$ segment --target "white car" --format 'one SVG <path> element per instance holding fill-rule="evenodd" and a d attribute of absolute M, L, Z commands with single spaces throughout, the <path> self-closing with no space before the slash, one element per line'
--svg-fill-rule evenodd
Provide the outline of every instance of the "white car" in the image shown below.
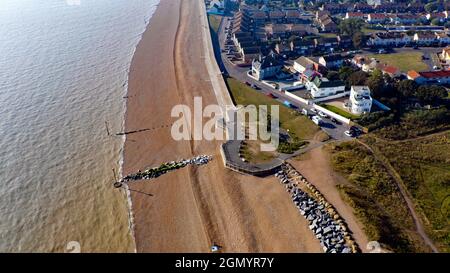
<path fill-rule="evenodd" d="M 317 113 L 317 110 L 315 108 L 311 108 L 310 111 L 313 113 Z"/>
<path fill-rule="evenodd" d="M 351 132 L 348 130 L 344 132 L 345 135 L 350 137 L 354 137 L 353 136 L 352 132 Z"/>
<path fill-rule="evenodd" d="M 320 117 L 325 118 L 329 117 L 324 113 L 320 111 L 318 112 L 320 113 L 318 113 Z"/>

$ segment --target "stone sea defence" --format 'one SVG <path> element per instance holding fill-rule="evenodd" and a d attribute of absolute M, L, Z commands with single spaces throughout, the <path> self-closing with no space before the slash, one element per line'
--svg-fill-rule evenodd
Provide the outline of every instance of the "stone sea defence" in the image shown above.
<path fill-rule="evenodd" d="M 284 163 L 281 169 L 275 175 L 286 188 L 287 192 L 291 194 L 292 200 L 302 216 L 306 218 L 310 224 L 309 227 L 314 233 L 326 253 L 356 253 L 360 251 L 357 245 L 351 236 L 351 232 L 344 221 L 339 215 L 330 203 L 328 203 L 322 194 L 297 171 L 289 163 Z"/>

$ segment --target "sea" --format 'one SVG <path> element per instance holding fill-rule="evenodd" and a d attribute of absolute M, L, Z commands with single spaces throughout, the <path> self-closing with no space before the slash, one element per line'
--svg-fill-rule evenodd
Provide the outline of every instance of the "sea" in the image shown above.
<path fill-rule="evenodd" d="M 135 50 L 160 0 L 0 0 L 0 247 L 0 252 L 134 252 L 135 248 L 129 212 L 129 205 L 125 191 L 113 188 L 113 182 L 121 176 L 121 157 L 125 137 L 115 135 L 123 130 L 129 67 Z"/>

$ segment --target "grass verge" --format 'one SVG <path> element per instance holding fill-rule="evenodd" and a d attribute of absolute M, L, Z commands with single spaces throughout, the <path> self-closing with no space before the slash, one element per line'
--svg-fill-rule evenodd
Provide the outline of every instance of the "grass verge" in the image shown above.
<path fill-rule="evenodd" d="M 369 58 L 374 58 L 378 60 L 382 63 L 385 63 L 389 65 L 394 66 L 400 69 L 401 71 L 406 72 L 410 70 L 424 71 L 429 69 L 427 65 L 422 61 L 422 56 L 423 56 L 421 52 L 400 52 L 402 53 L 382 54 L 376 54 L 368 55 Z"/>
<path fill-rule="evenodd" d="M 320 128 L 317 126 L 310 120 L 296 111 L 285 106 L 276 100 L 269 97 L 232 78 L 226 78 L 226 82 L 231 93 L 233 99 L 236 104 L 245 105 L 253 105 L 257 106 L 262 105 L 267 105 L 269 110 L 272 105 L 279 105 L 279 111 L 280 127 L 288 131 L 292 138 L 297 137 L 301 139 L 311 139 Z"/>

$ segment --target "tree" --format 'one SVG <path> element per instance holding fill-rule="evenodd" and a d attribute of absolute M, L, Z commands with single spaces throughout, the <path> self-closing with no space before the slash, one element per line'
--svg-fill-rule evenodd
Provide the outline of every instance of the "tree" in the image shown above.
<path fill-rule="evenodd" d="M 346 81 L 349 86 L 365 85 L 366 83 L 367 77 L 367 73 L 363 71 L 357 71 L 353 73 L 347 78 L 347 81 Z"/>
<path fill-rule="evenodd" d="M 424 85 L 419 87 L 415 93 L 415 95 L 421 102 L 426 103 L 434 103 L 446 97 L 447 97 L 447 91 L 444 87 L 435 85 L 427 86 L 428 85 Z"/>
<path fill-rule="evenodd" d="M 330 80 L 339 80 L 340 76 L 339 78 L 339 73 L 336 71 L 328 71 L 327 76 L 326 74 L 326 78 L 328 78 Z"/>
<path fill-rule="evenodd" d="M 403 80 L 397 84 L 397 89 L 400 94 L 404 97 L 410 97 L 414 95 L 418 87 L 418 86 L 415 81 L 411 80 Z"/>
<path fill-rule="evenodd" d="M 442 23 L 440 19 L 439 18 L 435 18 L 431 20 L 431 24 L 437 26 L 443 25 L 442 24 Z"/>
<path fill-rule="evenodd" d="M 353 45 L 354 47 L 359 49 L 360 48 L 363 46 L 364 38 L 364 34 L 360 31 L 355 33 L 354 33 L 352 37 Z"/>
<path fill-rule="evenodd" d="M 385 83 L 384 79 L 383 74 L 380 69 L 377 69 L 372 72 L 371 76 L 367 79 L 367 84 L 370 89 L 373 96 L 376 97 L 383 97 L 384 95 L 384 91 Z"/>
<path fill-rule="evenodd" d="M 341 21 L 338 26 L 341 33 L 342 34 L 346 34 L 352 37 L 355 33 L 360 32 L 364 24 L 364 21 L 360 19 L 354 18 L 349 18 L 351 19 L 346 19 Z"/>
<path fill-rule="evenodd" d="M 348 66 L 344 66 L 340 68 L 338 74 L 339 72 L 339 78 L 343 81 L 347 81 L 347 80 L 352 73 L 354 73 L 354 71 L 352 67 Z"/>

